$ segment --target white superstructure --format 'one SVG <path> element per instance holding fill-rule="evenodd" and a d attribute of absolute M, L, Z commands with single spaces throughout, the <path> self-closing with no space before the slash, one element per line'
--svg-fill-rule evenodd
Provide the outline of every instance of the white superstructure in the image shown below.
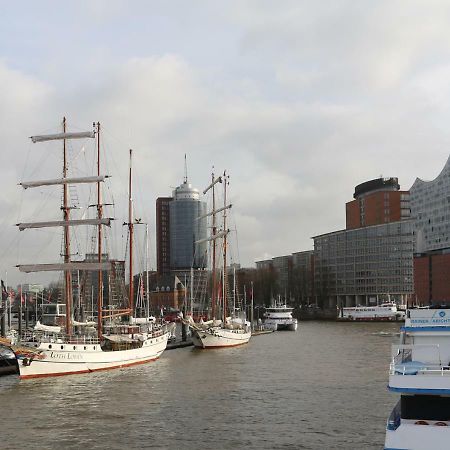
<path fill-rule="evenodd" d="M 266 308 L 264 316 L 265 316 L 264 329 L 276 331 L 283 330 L 296 331 L 297 329 L 298 323 L 297 319 L 292 317 L 293 308 L 289 307 L 285 304 L 281 304 L 277 305 L 274 305 L 268 308 Z"/>
<path fill-rule="evenodd" d="M 401 330 L 400 344 L 393 346 L 389 377 L 389 390 L 400 394 L 401 398 L 390 414 L 387 424 L 385 449 L 395 449 L 442 450 L 450 448 L 450 309 L 414 309 L 408 311 L 404 326 Z"/>
<path fill-rule="evenodd" d="M 343 308 L 339 319 L 349 320 L 378 321 L 382 321 L 386 320 L 389 321 L 404 320 L 405 312 L 398 309 L 397 305 L 394 303 L 385 303 L 378 306 L 367 306 L 345 307 Z"/>

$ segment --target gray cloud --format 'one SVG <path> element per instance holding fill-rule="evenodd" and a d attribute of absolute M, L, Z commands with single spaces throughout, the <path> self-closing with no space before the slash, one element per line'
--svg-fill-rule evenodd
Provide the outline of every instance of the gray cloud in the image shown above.
<path fill-rule="evenodd" d="M 449 153 L 448 60 L 450 53 L 449 8 L 445 2 L 347 2 L 250 2 L 195 2 L 187 9 L 179 2 L 136 3 L 132 12 L 124 2 L 83 2 L 73 25 L 67 27 L 66 34 L 67 54 L 52 49 L 53 32 L 45 21 L 39 24 L 41 33 L 32 46 L 35 55 L 26 61 L 26 35 L 15 42 L 8 38 L 0 68 L 0 117 L 2 181 L 0 239 L 1 268 L 15 283 L 21 280 L 13 265 L 33 259 L 49 260 L 60 251 L 60 233 L 44 231 L 33 238 L 14 230 L 11 225 L 19 220 L 58 214 L 59 194 L 46 191 L 22 194 L 16 185 L 24 176 L 47 177 L 60 172 L 60 156 L 57 147 L 44 151 L 26 141 L 31 134 L 56 130 L 63 114 L 68 116 L 69 124 L 78 129 L 89 128 L 93 120 L 100 120 L 105 130 L 103 140 L 117 213 L 120 217 L 114 226 L 117 244 L 113 249 L 120 258 L 124 244 L 121 223 L 126 211 L 126 170 L 129 147 L 135 150 L 137 214 L 154 226 L 154 198 L 170 194 L 171 188 L 183 180 L 183 153 L 188 153 L 189 179 L 199 188 L 206 186 L 213 164 L 218 172 L 227 167 L 232 181 L 233 219 L 238 227 L 241 262 L 247 265 L 260 258 L 312 248 L 311 236 L 345 227 L 345 202 L 351 200 L 355 184 L 380 175 L 398 176 L 403 189 L 409 188 L 417 175 L 426 180 L 437 176 Z M 77 163 L 86 171 L 90 163 L 88 145 Z M 80 24 L 82 15 L 88 16 L 85 28 Z M 87 243 L 84 237 L 80 237 L 80 248 Z"/>

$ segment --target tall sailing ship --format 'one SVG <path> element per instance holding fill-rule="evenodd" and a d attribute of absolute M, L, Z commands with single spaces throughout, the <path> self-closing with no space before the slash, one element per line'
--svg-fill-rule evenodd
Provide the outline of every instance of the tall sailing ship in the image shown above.
<path fill-rule="evenodd" d="M 122 367 L 145 363 L 159 358 L 165 349 L 171 332 L 165 324 L 156 324 L 148 320 L 138 320 L 133 317 L 133 228 L 134 224 L 131 186 L 132 165 L 131 160 L 132 153 L 130 149 L 129 190 L 129 215 L 127 224 L 129 231 L 129 282 L 128 303 L 124 298 L 122 303 L 128 306 L 121 309 L 111 307 L 105 308 L 103 304 L 103 272 L 110 274 L 112 269 L 111 261 L 105 261 L 102 257 L 103 226 L 110 226 L 112 219 L 103 216 L 102 184 L 107 177 L 101 174 L 100 153 L 100 123 L 94 124 L 94 131 L 80 132 L 67 132 L 65 117 L 62 126 L 62 133 L 30 137 L 33 143 L 57 140 L 62 141 L 63 158 L 63 178 L 38 181 L 22 182 L 21 186 L 25 189 L 43 186 L 63 186 L 62 212 L 64 220 L 58 221 L 23 223 L 17 224 L 20 230 L 49 227 L 63 227 L 64 262 L 52 264 L 31 264 L 18 266 L 21 272 L 62 271 L 64 276 L 65 322 L 64 327 L 44 327 L 34 333 L 34 350 L 18 360 L 21 379 L 77 374 Z M 73 310 L 72 273 L 77 270 L 98 272 L 96 330 L 88 323 L 74 321 Z M 97 174 L 93 176 L 77 177 L 69 176 L 67 142 L 76 139 L 96 139 Z M 93 183 L 97 186 L 96 218 L 72 220 L 70 216 L 71 210 L 69 203 L 69 185 L 80 184 Z M 96 232 L 98 260 L 91 262 L 71 260 L 70 227 L 92 225 L 98 227 Z"/>
<path fill-rule="evenodd" d="M 212 211 L 200 218 L 212 217 L 211 236 L 205 239 L 211 244 L 212 261 L 211 274 L 212 279 L 210 321 L 194 323 L 191 315 L 188 322 L 192 331 L 192 340 L 195 347 L 204 349 L 233 347 L 248 343 L 251 336 L 250 324 L 242 317 L 236 317 L 235 297 L 232 303 L 228 298 L 227 252 L 228 246 L 228 236 L 230 231 L 227 227 L 227 211 L 233 206 L 227 203 L 227 187 L 229 183 L 229 178 L 225 171 L 223 176 L 216 177 L 212 173 L 211 184 L 203 191 L 203 195 L 212 190 Z M 224 193 L 223 198 L 224 202 L 222 207 L 216 209 L 216 197 L 215 188 L 218 183 L 223 183 Z M 221 243 L 222 261 L 221 277 L 218 281 L 217 260 L 219 245 Z M 217 216 L 220 212 L 222 216 L 222 226 L 220 230 L 217 223 Z M 232 294 L 236 296 L 236 287 Z"/>

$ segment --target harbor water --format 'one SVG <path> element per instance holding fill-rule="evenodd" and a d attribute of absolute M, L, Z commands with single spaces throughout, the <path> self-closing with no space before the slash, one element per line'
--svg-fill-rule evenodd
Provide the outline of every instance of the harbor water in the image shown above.
<path fill-rule="evenodd" d="M 238 348 L 202 351 L 190 347 L 165 352 L 159 361 L 137 367 L 83 375 L 20 381 L 17 376 L 0 377 L 0 414 L 2 425 L 1 449 L 205 449 L 383 449 L 386 420 L 397 398 L 386 390 L 391 344 L 398 341 L 399 323 L 360 323 L 300 322 L 298 332 L 279 332 L 254 337 L 248 345 Z"/>

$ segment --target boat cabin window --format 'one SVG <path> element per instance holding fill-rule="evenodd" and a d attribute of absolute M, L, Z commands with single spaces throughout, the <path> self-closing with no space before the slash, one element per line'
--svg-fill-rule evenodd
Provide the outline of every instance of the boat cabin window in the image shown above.
<path fill-rule="evenodd" d="M 401 398 L 401 416 L 403 419 L 420 420 L 450 421 L 450 397 L 445 397 L 429 395 L 421 395 L 411 396 L 403 395 Z"/>
<path fill-rule="evenodd" d="M 65 315 L 65 304 L 44 304 L 43 307 L 43 314 L 46 315 Z"/>

